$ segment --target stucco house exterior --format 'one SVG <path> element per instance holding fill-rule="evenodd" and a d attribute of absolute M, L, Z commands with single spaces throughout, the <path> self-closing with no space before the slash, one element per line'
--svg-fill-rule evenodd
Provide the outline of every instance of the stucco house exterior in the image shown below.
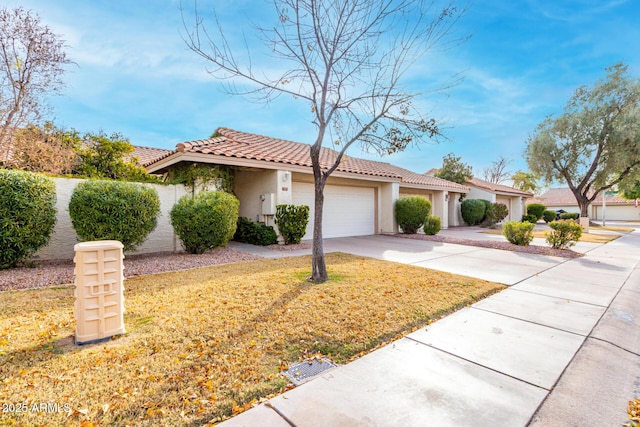
<path fill-rule="evenodd" d="M 509 213 L 505 220 L 510 221 L 510 220 L 519 221 L 526 212 L 526 200 L 534 196 L 532 193 L 520 190 L 506 185 L 495 184 L 475 177 L 465 183 L 471 188 L 466 198 L 475 199 L 482 199 L 487 200 L 493 203 L 500 203 L 506 205 Z"/>
<path fill-rule="evenodd" d="M 305 239 L 311 239 L 313 226 L 314 190 L 309 145 L 220 127 L 213 138 L 181 143 L 173 150 L 137 147 L 135 154 L 141 163 L 151 174 L 163 174 L 182 162 L 232 166 L 235 171 L 234 192 L 240 201 L 240 215 L 274 226 L 275 205 L 280 204 L 308 205 L 311 211 Z M 323 233 L 325 238 L 390 233 L 397 233 L 398 229 L 395 219 L 394 204 L 398 198 L 410 195 L 422 195 L 432 202 L 432 214 L 441 218 L 443 228 L 461 225 L 459 195 L 469 193 L 469 187 L 430 176 L 420 174 L 386 163 L 345 156 L 338 167 L 329 178 L 324 191 L 325 197 Z M 338 152 L 323 147 L 320 155 L 323 168 L 328 168 L 336 157 Z"/>
<path fill-rule="evenodd" d="M 640 209 L 638 200 L 628 200 L 616 195 L 606 195 L 603 202 L 603 195 L 601 192 L 591 204 L 589 208 L 589 218 L 592 220 L 602 220 L 603 218 L 607 220 L 636 221 L 640 220 Z M 574 195 L 568 187 L 551 189 L 535 199 L 531 200 L 530 203 L 541 203 L 551 210 L 557 210 L 561 209 L 567 212 L 580 212 L 579 208 Z"/>

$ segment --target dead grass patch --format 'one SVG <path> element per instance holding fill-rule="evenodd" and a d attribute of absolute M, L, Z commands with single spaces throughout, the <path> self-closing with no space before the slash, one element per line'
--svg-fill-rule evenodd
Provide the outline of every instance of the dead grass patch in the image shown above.
<path fill-rule="evenodd" d="M 42 402 L 69 406 L 71 413 L 0 413 L 0 424 L 37 425 L 93 423 L 97 425 L 202 425 L 244 410 L 266 396 L 283 390 L 287 382 L 278 374 L 291 362 L 320 353 L 342 363 L 431 321 L 505 288 L 496 283 L 409 266 L 343 254 L 327 254 L 327 260 L 333 281 L 317 285 L 302 280 L 309 274 L 310 257 L 261 260 L 178 272 L 136 277 L 125 281 L 125 322 L 127 333 L 108 342 L 77 347 L 71 342 L 75 328 L 72 286 L 0 293 L 3 316 L 0 320 L 0 402 L 32 404 Z"/>

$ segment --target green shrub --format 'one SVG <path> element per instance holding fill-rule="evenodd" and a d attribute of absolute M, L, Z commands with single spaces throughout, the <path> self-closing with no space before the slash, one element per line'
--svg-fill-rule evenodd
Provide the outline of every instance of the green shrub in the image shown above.
<path fill-rule="evenodd" d="M 157 219 L 160 212 L 160 202 L 156 189 L 135 183 L 117 181 L 95 180 L 82 181 L 75 189 L 69 203 L 69 212 L 73 227 L 80 241 L 111 240 L 120 241 L 124 246 L 124 251 L 131 251 L 146 240 L 147 236 L 157 227 Z"/>
<path fill-rule="evenodd" d="M 56 211 L 55 207 L 56 197 L 55 183 L 49 178 L 29 172 L 14 170 L 0 170 L 0 269 L 10 268 L 26 258 L 48 243 L 56 221 Z"/>
<path fill-rule="evenodd" d="M 564 220 L 578 220 L 580 216 L 580 214 L 576 212 L 564 212 L 559 215 L 559 219 Z"/>
<path fill-rule="evenodd" d="M 534 204 L 527 205 L 527 214 L 530 215 L 535 215 L 536 219 L 535 223 L 536 222 L 541 219 L 542 219 L 545 209 L 546 211 L 546 206 L 542 204 L 536 203 L 532 203 Z"/>
<path fill-rule="evenodd" d="M 489 203 L 488 207 L 483 220 L 482 225 L 489 227 L 491 227 L 505 219 L 508 215 L 508 209 L 506 205 L 502 204 L 494 203 Z"/>
<path fill-rule="evenodd" d="M 545 210 L 543 213 L 543 218 L 546 224 L 556 220 L 557 214 L 555 211 L 551 210 Z"/>
<path fill-rule="evenodd" d="M 423 228 L 426 235 L 436 235 L 441 229 L 441 219 L 439 216 L 429 215 L 425 220 Z"/>
<path fill-rule="evenodd" d="M 275 244 L 277 243 L 277 235 L 273 227 L 255 222 L 248 218 L 244 217 L 239 217 L 237 221 L 237 227 L 234 235 L 233 240 L 240 242 L 264 246 Z"/>
<path fill-rule="evenodd" d="M 461 213 L 464 221 L 469 225 L 476 225 L 481 223 L 485 216 L 486 206 L 485 202 L 481 199 L 465 199 L 461 205 Z"/>
<path fill-rule="evenodd" d="M 538 219 L 536 215 L 532 214 L 526 214 L 522 216 L 521 221 L 524 222 L 528 222 L 532 224 L 538 223 L 537 222 Z"/>
<path fill-rule="evenodd" d="M 309 207 L 305 205 L 298 206 L 281 204 L 276 206 L 276 210 L 275 221 L 286 245 L 299 243 L 306 233 L 306 229 L 309 219 Z"/>
<path fill-rule="evenodd" d="M 171 223 L 184 248 L 188 253 L 201 254 L 208 250 L 226 245 L 233 236 L 236 230 L 239 210 L 239 201 L 232 194 L 221 191 L 208 191 L 199 193 L 193 197 L 186 195 L 180 198 L 170 211 Z"/>
<path fill-rule="evenodd" d="M 528 246 L 533 239 L 533 234 L 534 224 L 529 222 L 525 222 L 507 221 L 503 226 L 503 234 L 507 239 L 511 243 L 521 246 Z"/>
<path fill-rule="evenodd" d="M 415 234 L 418 230 L 422 226 L 431 209 L 431 204 L 429 200 L 421 196 L 409 196 L 397 200 L 395 204 L 395 214 L 398 225 L 404 234 Z"/>
<path fill-rule="evenodd" d="M 546 233 L 546 240 L 554 249 L 565 249 L 574 245 L 580 238 L 582 234 L 582 227 L 572 220 L 563 220 L 559 221 L 554 221 L 549 223 L 549 226 L 552 230 Z"/>

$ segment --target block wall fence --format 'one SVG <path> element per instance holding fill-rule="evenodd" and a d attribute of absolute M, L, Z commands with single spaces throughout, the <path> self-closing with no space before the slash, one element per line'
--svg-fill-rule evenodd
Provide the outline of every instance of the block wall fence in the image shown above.
<path fill-rule="evenodd" d="M 52 178 L 55 182 L 57 199 L 56 203 L 57 215 L 57 221 L 49 244 L 41 249 L 31 257 L 36 260 L 74 259 L 74 246 L 78 241 L 75 231 L 72 226 L 68 208 L 69 201 L 76 186 L 83 181 L 82 179 Z M 156 229 L 148 236 L 147 240 L 132 253 L 137 254 L 171 251 L 177 251 L 182 249 L 180 242 L 174 232 L 170 222 L 169 211 L 182 195 L 187 194 L 187 190 L 181 185 L 140 184 L 157 189 L 160 201 L 161 209 Z"/>

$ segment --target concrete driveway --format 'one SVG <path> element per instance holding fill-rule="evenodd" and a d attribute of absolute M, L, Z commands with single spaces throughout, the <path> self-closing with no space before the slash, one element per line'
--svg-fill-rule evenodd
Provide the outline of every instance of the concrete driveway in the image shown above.
<path fill-rule="evenodd" d="M 226 422 L 225 426 L 575 426 L 621 425 L 626 419 L 627 401 L 640 396 L 640 267 L 640 234 L 636 231 L 605 245 L 593 245 L 585 250 L 585 257 L 572 260 L 489 249 L 380 236 L 334 239 L 325 241 L 326 251 L 341 251 L 492 280 L 511 285 L 508 289 L 432 324 L 344 366 L 333 369 L 298 387 Z"/>

